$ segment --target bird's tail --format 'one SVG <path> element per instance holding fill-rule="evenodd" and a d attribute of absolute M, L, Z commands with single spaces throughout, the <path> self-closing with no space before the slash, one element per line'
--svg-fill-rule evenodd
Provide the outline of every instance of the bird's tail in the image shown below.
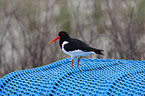
<path fill-rule="evenodd" d="M 92 48 L 92 52 L 93 51 L 97 54 L 104 55 L 102 52 L 103 50 Z"/>

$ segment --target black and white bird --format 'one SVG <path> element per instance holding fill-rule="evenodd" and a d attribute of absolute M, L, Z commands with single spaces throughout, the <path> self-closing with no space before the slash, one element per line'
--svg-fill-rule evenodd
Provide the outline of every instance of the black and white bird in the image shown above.
<path fill-rule="evenodd" d="M 59 42 L 60 48 L 61 46 L 62 51 L 68 55 L 70 55 L 72 59 L 72 67 L 73 69 L 74 58 L 76 57 L 78 58 L 78 62 L 77 67 L 79 67 L 79 63 L 81 55 L 82 56 L 86 56 L 90 54 L 96 53 L 97 54 L 103 55 L 102 51 L 104 50 L 102 50 L 93 48 L 89 46 L 80 40 L 72 38 L 64 31 L 60 31 L 57 37 L 49 42 L 50 43 L 51 43 L 56 40 L 59 39 L 60 39 Z"/>

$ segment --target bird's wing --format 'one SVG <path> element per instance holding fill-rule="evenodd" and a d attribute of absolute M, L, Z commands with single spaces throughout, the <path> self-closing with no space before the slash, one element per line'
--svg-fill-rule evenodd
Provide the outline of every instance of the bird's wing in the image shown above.
<path fill-rule="evenodd" d="M 68 41 L 70 42 L 64 46 L 64 49 L 67 51 L 69 51 L 80 50 L 88 52 L 86 51 L 93 51 L 91 49 L 93 48 L 90 47 L 85 43 L 80 40 L 72 38 Z M 70 46 L 71 46 L 71 47 L 70 48 Z"/>

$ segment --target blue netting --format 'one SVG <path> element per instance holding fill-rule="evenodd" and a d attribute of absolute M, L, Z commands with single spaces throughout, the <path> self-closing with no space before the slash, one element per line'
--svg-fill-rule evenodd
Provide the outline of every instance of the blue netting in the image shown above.
<path fill-rule="evenodd" d="M 145 59 L 144 61 L 140 61 L 136 60 L 137 61 L 129 60 L 128 61 L 121 59 L 123 60 L 113 59 L 115 60 L 107 59 L 108 60 L 102 59 L 86 59 L 82 58 L 80 61 L 80 65 L 79 68 L 76 68 L 77 64 L 77 59 L 75 59 L 74 66 L 73 70 L 72 68 L 71 70 L 71 60 L 72 59 L 68 58 L 67 59 L 61 60 L 45 66 L 26 70 L 18 71 L 13 72 L 6 75 L 0 79 L 0 95 L 33 95 L 83 95 L 97 95 L 95 94 L 102 95 L 145 95 Z"/>

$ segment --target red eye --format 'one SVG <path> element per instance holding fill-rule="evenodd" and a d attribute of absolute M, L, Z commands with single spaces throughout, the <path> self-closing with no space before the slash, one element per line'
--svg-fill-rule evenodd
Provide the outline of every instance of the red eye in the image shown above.
<path fill-rule="evenodd" d="M 63 35 L 63 33 L 60 34 Z"/>

